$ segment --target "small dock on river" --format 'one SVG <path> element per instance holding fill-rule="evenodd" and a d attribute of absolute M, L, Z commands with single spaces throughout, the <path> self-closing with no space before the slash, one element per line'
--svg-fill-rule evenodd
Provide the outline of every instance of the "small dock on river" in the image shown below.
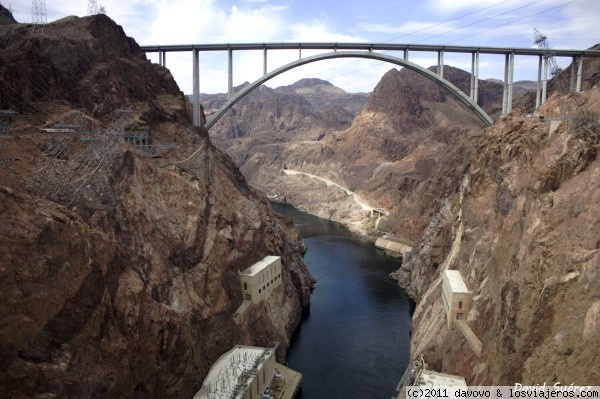
<path fill-rule="evenodd" d="M 390 236 L 386 235 L 379 238 L 375 241 L 375 246 L 386 251 L 398 256 L 399 257 L 403 257 L 412 250 L 414 243 L 408 240 L 395 236 Z"/>

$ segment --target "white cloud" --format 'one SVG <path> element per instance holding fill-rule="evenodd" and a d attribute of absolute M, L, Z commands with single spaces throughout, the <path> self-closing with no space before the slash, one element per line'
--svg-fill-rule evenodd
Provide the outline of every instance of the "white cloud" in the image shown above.
<path fill-rule="evenodd" d="M 430 0 L 407 7 L 404 1 L 391 8 L 383 4 L 379 7 L 361 10 L 350 17 L 346 10 L 324 2 L 316 12 L 307 11 L 308 3 L 288 2 L 276 3 L 269 0 L 241 0 L 233 3 L 220 0 L 96 0 L 105 6 L 108 15 L 124 28 L 127 35 L 132 37 L 141 45 L 164 44 L 266 42 L 397 42 L 494 46 L 531 47 L 533 40 L 533 28 L 536 27 L 548 36 L 552 47 L 569 48 L 586 48 L 600 42 L 600 31 L 596 28 L 600 14 L 600 2 L 596 0 L 581 0 L 568 4 L 569 0 Z M 291 83 L 305 77 L 316 77 L 328 80 L 348 91 L 369 91 L 392 65 L 374 61 L 339 59 L 311 64 L 288 72 L 268 83 L 272 86 Z M 201 67 L 201 92 L 227 91 L 227 54 L 202 52 L 200 56 Z M 253 80 L 262 75 L 263 62 L 262 51 L 236 52 L 234 54 L 234 85 Z M 167 65 L 183 91 L 190 94 L 192 87 L 192 53 L 167 53 Z M 84 16 L 87 12 L 87 1 L 47 0 L 48 20 L 52 21 L 68 15 Z M 268 71 L 299 58 L 296 51 L 268 51 Z M 31 0 L 11 0 L 17 21 L 31 22 Z M 411 61 L 418 60 L 426 67 L 436 63 L 435 54 L 411 53 Z M 498 78 L 502 78 L 502 60 L 490 61 L 490 76 L 499 68 Z M 457 66 L 463 66 L 467 61 L 457 60 Z M 155 54 L 148 57 L 156 62 L 159 58 Z M 303 51 L 303 57 L 317 52 Z M 391 15 L 392 11 L 401 9 L 402 13 Z M 448 57 L 446 63 L 451 65 L 455 61 Z M 483 60 L 480 68 L 487 70 Z M 555 10 L 544 11 L 558 6 Z"/>
<path fill-rule="evenodd" d="M 300 42 L 366 42 L 367 40 L 361 37 L 342 34 L 333 32 L 330 28 L 324 21 L 316 19 L 311 21 L 291 24 L 290 29 L 290 39 L 285 41 Z"/>

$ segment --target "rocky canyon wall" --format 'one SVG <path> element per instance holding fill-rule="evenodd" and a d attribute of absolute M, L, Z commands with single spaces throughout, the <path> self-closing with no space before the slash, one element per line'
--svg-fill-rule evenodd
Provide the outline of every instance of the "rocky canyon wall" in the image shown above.
<path fill-rule="evenodd" d="M 521 117 L 516 111 L 486 130 L 483 142 L 463 179 L 459 192 L 450 197 L 416 244 L 406 263 L 394 275 L 418 302 L 413 319 L 411 342 L 411 358 L 423 356 L 431 369 L 465 376 L 469 385 L 555 384 L 600 385 L 600 318 L 600 162 L 598 158 L 600 130 L 596 117 L 588 121 L 566 120 L 554 131 L 549 124 Z M 473 352 L 460 332 L 448 329 L 441 294 L 441 270 L 458 269 L 474 296 L 473 306 L 467 317 L 467 323 L 483 344 L 480 357 Z M 553 96 L 539 112 L 558 118 L 560 107 L 572 107 L 573 95 L 563 99 Z M 595 88 L 579 96 L 589 116 L 600 110 L 599 91 Z"/>
<path fill-rule="evenodd" d="M 48 25 L 43 36 L 36 35 L 28 26 L 16 24 L 9 39 L 2 30 L 0 56 L 14 61 L 0 65 L 3 88 L 2 105 L 18 111 L 2 144 L 0 172 L 0 397 L 23 398 L 57 397 L 142 398 L 191 397 L 199 388 L 213 362 L 236 343 L 264 346 L 279 342 L 278 356 L 282 358 L 309 298 L 313 282 L 302 260 L 303 244 L 293 224 L 273 212 L 266 196 L 250 187 L 229 157 L 213 147 L 205 130 L 190 128 L 185 99 L 167 70 L 149 62 L 132 39 L 126 37 L 121 28 L 104 15 L 82 18 L 71 17 Z M 92 179 L 76 198 L 40 195 L 31 179 L 48 160 L 42 153 L 53 137 L 39 131 L 75 114 L 81 105 L 95 111 L 96 123 L 102 127 L 110 122 L 111 111 L 122 105 L 131 108 L 132 122 L 124 128 L 148 125 L 152 143 L 172 143 L 175 147 L 156 158 L 140 156 L 130 145 L 118 145 L 102 177 L 108 184 L 96 186 L 101 179 Z M 239 320 L 232 316 L 243 300 L 238 273 L 268 255 L 282 256 L 282 288 L 265 303 L 250 306 Z M 67 178 L 82 144 L 73 144 L 53 168 Z"/>

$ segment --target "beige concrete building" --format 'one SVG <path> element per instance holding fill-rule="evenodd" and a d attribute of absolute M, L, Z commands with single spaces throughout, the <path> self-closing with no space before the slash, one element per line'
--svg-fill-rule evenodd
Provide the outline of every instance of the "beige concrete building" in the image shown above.
<path fill-rule="evenodd" d="M 426 365 L 421 356 L 420 361 L 416 360 L 409 364 L 396 389 L 397 393 L 396 399 L 406 399 L 406 387 L 410 386 L 421 387 L 436 387 L 447 386 L 465 387 L 467 386 L 465 378 L 457 375 L 448 374 L 426 369 Z"/>
<path fill-rule="evenodd" d="M 257 304 L 268 297 L 275 288 L 281 285 L 282 281 L 281 270 L 281 258 L 278 256 L 266 256 L 265 258 L 239 273 L 244 301 L 248 301 L 252 303 Z"/>
<path fill-rule="evenodd" d="M 265 348 L 237 345 L 219 358 L 213 365 L 203 383 L 202 387 L 196 394 L 193 399 L 288 399 L 293 397 L 300 385 L 302 375 L 280 364 L 275 361 L 275 348 Z"/>
<path fill-rule="evenodd" d="M 416 379 L 414 385 L 419 386 L 425 387 L 427 386 L 431 387 L 444 386 L 467 386 L 465 378 L 460 376 L 443 373 L 438 372 L 430 370 L 422 370 Z"/>
<path fill-rule="evenodd" d="M 472 296 L 463 280 L 459 271 L 455 270 L 445 270 L 443 273 L 442 296 L 447 316 L 448 327 L 453 328 L 456 320 L 466 319 L 466 316 L 472 305 Z"/>

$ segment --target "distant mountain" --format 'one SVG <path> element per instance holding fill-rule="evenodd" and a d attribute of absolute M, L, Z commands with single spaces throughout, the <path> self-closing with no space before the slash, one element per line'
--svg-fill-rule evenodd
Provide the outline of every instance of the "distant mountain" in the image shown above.
<path fill-rule="evenodd" d="M 0 25 L 7 25 L 14 24 L 18 23 L 14 18 L 13 14 L 10 12 L 11 11 L 0 4 Z"/>
<path fill-rule="evenodd" d="M 368 98 L 368 93 L 348 93 L 326 81 L 318 79 L 303 79 L 291 85 L 272 89 L 263 85 L 243 99 L 211 129 L 211 136 L 217 145 L 224 140 L 243 137 L 250 137 L 258 138 L 264 136 L 275 141 L 320 140 L 327 132 L 348 128 L 355 115 L 362 109 Z M 228 100 L 228 94 L 203 95 L 201 101 L 208 117 Z M 237 92 L 249 84 L 245 83 L 233 89 Z"/>

